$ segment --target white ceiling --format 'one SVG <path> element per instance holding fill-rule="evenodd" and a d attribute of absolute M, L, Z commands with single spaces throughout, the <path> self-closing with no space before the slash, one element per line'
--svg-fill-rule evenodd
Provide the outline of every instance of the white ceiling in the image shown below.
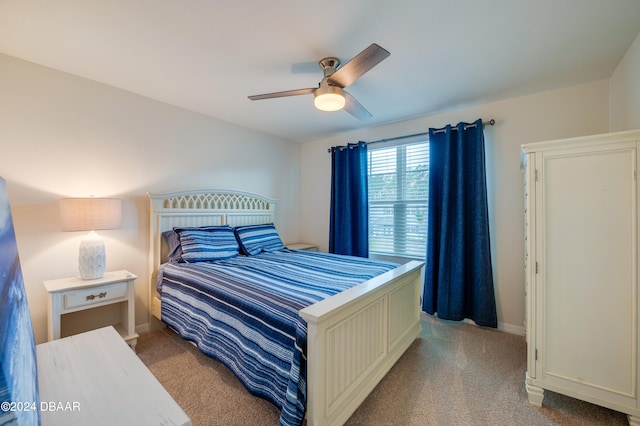
<path fill-rule="evenodd" d="M 0 0 L 0 52 L 93 80 L 226 121 L 299 142 L 307 142 L 363 127 L 386 124 L 445 110 L 602 79 L 609 77 L 640 30 L 640 0 L 321 0 L 316 2 L 301 0 Z M 317 86 L 323 75 L 316 62 L 325 56 L 337 56 L 343 63 L 374 42 L 390 51 L 392 55 L 347 88 L 375 117 L 362 123 L 344 111 L 330 113 L 314 110 L 312 95 L 253 101 L 247 95 Z"/>

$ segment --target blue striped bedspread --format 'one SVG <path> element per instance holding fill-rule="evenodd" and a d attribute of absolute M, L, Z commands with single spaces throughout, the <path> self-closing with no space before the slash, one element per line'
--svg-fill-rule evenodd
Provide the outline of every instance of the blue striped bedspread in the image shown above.
<path fill-rule="evenodd" d="M 214 262 L 164 264 L 159 274 L 158 287 L 162 302 L 162 320 L 186 339 L 193 341 L 203 353 L 223 363 L 230 368 L 250 392 L 271 402 L 281 410 L 280 425 L 300 425 L 304 420 L 306 395 L 306 364 L 307 324 L 299 315 L 300 310 L 312 304 L 395 268 L 397 264 L 361 258 L 324 253 L 285 249 L 277 252 L 265 252 L 255 256 L 240 257 Z"/>

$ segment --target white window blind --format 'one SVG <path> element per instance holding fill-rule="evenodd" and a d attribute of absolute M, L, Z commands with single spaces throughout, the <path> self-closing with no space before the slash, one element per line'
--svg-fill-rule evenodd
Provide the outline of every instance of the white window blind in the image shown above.
<path fill-rule="evenodd" d="M 368 146 L 369 249 L 370 253 L 425 259 L 426 253 L 429 152 L 427 141 L 421 141 L 396 146 L 376 148 L 372 146 Z"/>

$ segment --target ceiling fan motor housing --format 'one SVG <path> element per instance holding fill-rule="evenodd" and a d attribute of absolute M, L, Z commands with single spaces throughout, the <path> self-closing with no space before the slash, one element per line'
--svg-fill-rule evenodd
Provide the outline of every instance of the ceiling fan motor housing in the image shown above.
<path fill-rule="evenodd" d="M 341 63 L 339 59 L 335 57 L 328 57 L 319 61 L 319 65 L 321 69 L 322 69 L 324 73 L 324 77 L 328 77 L 335 73 L 336 69 Z"/>

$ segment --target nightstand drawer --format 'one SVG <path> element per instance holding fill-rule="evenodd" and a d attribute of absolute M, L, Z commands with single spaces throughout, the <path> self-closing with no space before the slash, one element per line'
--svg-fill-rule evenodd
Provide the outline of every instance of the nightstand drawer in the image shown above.
<path fill-rule="evenodd" d="M 80 307 L 88 306 L 96 304 L 103 303 L 117 299 L 127 299 L 127 282 L 122 282 L 114 284 L 67 292 L 63 296 L 63 310 L 68 310 Z"/>

